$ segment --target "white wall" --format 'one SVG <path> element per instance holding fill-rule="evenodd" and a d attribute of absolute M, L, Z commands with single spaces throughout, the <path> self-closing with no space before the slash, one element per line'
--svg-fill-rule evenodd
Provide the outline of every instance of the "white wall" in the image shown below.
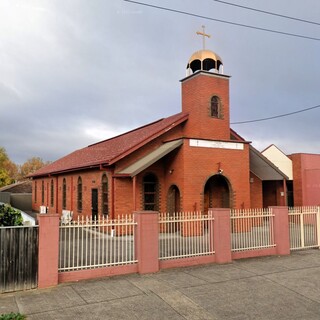
<path fill-rule="evenodd" d="M 292 161 L 279 149 L 274 145 L 272 145 L 266 149 L 262 152 L 263 155 L 277 167 L 285 174 L 289 177 L 289 180 L 293 180 Z"/>

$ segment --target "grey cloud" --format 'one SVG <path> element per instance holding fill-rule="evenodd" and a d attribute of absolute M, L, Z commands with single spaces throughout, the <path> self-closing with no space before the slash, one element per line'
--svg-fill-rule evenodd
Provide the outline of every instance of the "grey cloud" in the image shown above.
<path fill-rule="evenodd" d="M 61 1 L 27 1 L 11 0 L 0 5 L 0 146 L 4 146 L 12 160 L 21 163 L 31 156 L 39 156 L 46 160 L 54 160 L 69 152 L 99 140 L 104 134 L 108 137 L 180 111 L 180 80 L 184 77 L 187 60 L 193 52 L 201 48 L 201 40 L 194 33 L 205 23 L 212 36 L 206 47 L 215 51 L 222 57 L 226 73 L 231 75 L 231 111 L 232 121 L 246 120 L 290 112 L 295 109 L 309 107 L 320 103 L 319 80 L 319 46 L 316 42 L 245 29 L 138 6 L 120 0 L 112 1 Z M 279 143 L 288 153 L 299 152 L 319 152 L 317 120 L 320 109 L 283 119 L 233 127 L 241 135 L 263 148 L 264 143 Z M 153 4 L 171 7 L 228 20 L 315 35 L 319 29 L 303 24 L 291 23 L 229 8 L 213 2 L 195 3 L 191 1 L 154 1 Z M 317 20 L 315 13 L 320 11 L 320 3 L 314 2 L 312 6 L 284 1 L 272 0 L 258 5 L 263 9 Z"/>

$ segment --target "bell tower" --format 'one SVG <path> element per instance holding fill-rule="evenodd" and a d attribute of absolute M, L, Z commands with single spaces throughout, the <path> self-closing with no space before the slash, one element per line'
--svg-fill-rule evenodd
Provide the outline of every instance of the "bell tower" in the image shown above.
<path fill-rule="evenodd" d="M 230 140 L 230 123 L 229 100 L 229 76 L 223 74 L 223 62 L 219 55 L 212 51 L 205 48 L 205 40 L 211 36 L 205 33 L 204 26 L 202 26 L 203 30 L 195 33 L 203 37 L 203 49 L 192 54 L 187 64 L 187 76 L 181 80 L 182 86 L 182 111 L 189 113 L 189 118 L 184 129 L 184 136 L 191 138 L 214 140 L 219 140 L 223 141 Z"/>

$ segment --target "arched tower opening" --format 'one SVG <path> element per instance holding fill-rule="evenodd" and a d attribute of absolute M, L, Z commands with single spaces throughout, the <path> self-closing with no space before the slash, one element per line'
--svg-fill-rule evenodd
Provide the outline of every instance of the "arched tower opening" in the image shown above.
<path fill-rule="evenodd" d="M 188 76 L 198 71 L 206 71 L 210 72 L 223 74 L 223 64 L 222 60 L 217 54 L 212 51 L 208 50 L 201 50 L 194 53 L 193 53 L 188 62 L 187 67 L 187 76 Z"/>

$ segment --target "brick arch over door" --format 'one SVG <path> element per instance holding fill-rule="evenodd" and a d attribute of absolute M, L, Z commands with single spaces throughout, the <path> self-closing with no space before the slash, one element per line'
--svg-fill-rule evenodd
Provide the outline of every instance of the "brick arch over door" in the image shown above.
<path fill-rule="evenodd" d="M 208 179 L 205 185 L 204 190 L 204 212 L 206 213 L 208 210 L 208 208 L 231 208 L 231 200 L 232 199 L 231 194 L 232 193 L 230 183 L 228 179 L 224 176 L 220 174 L 216 174 Z"/>
<path fill-rule="evenodd" d="M 168 213 L 172 216 L 176 213 L 180 212 L 181 209 L 180 204 L 180 193 L 179 188 L 175 185 L 171 185 L 168 191 L 167 200 L 167 207 Z"/>

